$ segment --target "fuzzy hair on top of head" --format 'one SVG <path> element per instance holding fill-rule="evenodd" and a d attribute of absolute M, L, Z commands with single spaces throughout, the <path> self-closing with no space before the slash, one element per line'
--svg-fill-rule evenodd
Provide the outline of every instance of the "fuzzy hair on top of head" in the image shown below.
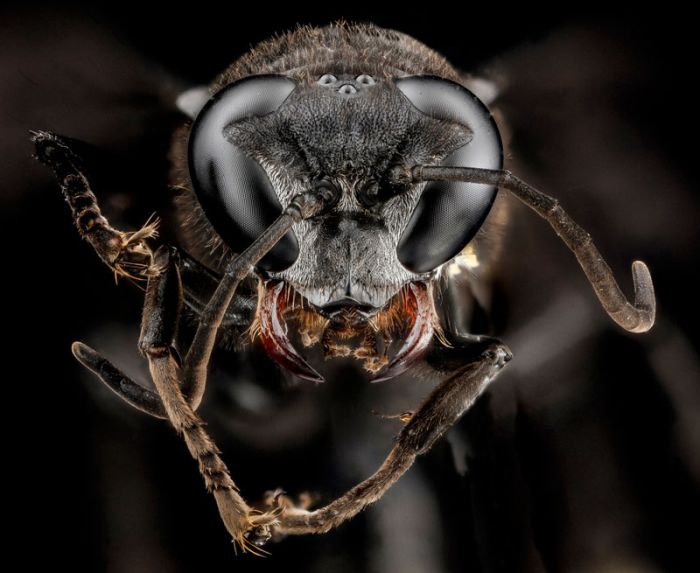
<path fill-rule="evenodd" d="M 304 26 L 262 42 L 228 67 L 212 84 L 212 94 L 230 83 L 252 74 L 285 74 L 298 81 L 314 81 L 324 73 L 363 73 L 382 78 L 410 75 L 429 74 L 459 82 L 459 75 L 443 56 L 407 34 L 369 24 L 350 24 L 340 21 L 321 28 Z"/>

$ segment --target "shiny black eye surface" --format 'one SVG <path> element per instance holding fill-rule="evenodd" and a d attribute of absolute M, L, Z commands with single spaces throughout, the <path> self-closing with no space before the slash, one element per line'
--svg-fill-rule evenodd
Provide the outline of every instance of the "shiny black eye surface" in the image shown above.
<path fill-rule="evenodd" d="M 457 255 L 475 235 L 487 216 L 496 197 L 497 188 L 489 185 L 457 182 L 428 182 L 425 187 L 421 197 L 399 241 L 397 252 L 400 262 L 411 271 L 420 273 L 431 271 Z M 396 86 L 417 110 L 434 118 L 456 123 L 466 127 L 473 133 L 470 141 L 450 154 L 440 165 L 496 169 L 501 169 L 503 160 L 501 139 L 496 125 L 488 109 L 473 93 L 455 82 L 431 76 L 415 76 L 397 79 Z"/>
<path fill-rule="evenodd" d="M 247 118 L 273 113 L 280 107 L 296 87 L 295 82 L 283 76 L 265 75 L 244 78 L 222 89 L 203 108 L 193 124 L 189 138 L 189 171 L 194 190 L 208 218 L 219 235 L 234 252 L 242 252 L 274 221 L 282 209 L 274 189 L 262 166 L 236 146 L 227 135 L 231 125 Z M 289 267 L 298 257 L 298 246 L 295 236 L 290 232 L 257 264 L 263 270 L 278 271 Z"/>

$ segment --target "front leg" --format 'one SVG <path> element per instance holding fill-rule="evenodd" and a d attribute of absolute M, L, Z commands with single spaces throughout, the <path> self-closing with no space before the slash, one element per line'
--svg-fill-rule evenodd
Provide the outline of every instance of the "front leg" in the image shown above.
<path fill-rule="evenodd" d="M 157 235 L 157 221 L 147 221 L 142 228 L 134 232 L 124 232 L 114 228 L 102 214 L 96 198 L 91 189 L 87 179 L 78 166 L 79 161 L 64 138 L 47 131 L 34 131 L 31 138 L 35 146 L 37 159 L 52 169 L 61 186 L 65 198 L 70 207 L 73 219 L 80 235 L 91 244 L 100 258 L 115 272 L 115 276 L 123 276 L 135 279 L 144 279 L 153 261 L 153 252 L 145 241 Z"/>
<path fill-rule="evenodd" d="M 148 279 L 154 268 L 154 253 L 146 240 L 156 237 L 156 222 L 146 223 L 140 230 L 133 232 L 124 232 L 114 228 L 102 214 L 97 200 L 85 175 L 80 168 L 80 160 L 71 147 L 70 140 L 48 131 L 33 131 L 31 138 L 36 150 L 36 158 L 54 171 L 70 209 L 80 236 L 90 243 L 100 258 L 118 275 L 140 280 Z M 113 391 L 132 406 L 157 418 L 167 418 L 161 399 L 157 393 L 131 379 L 105 358 L 83 343 L 75 342 L 71 348 L 78 361 L 93 372 Z M 219 279 L 185 254 L 178 262 L 187 279 L 192 281 L 194 289 L 206 287 L 213 291 Z M 225 311 L 224 318 L 237 326 L 254 311 L 254 304 L 248 302 L 248 297 L 243 297 L 241 301 L 230 304 Z M 204 372 L 197 382 L 193 396 L 193 385 L 185 384 L 185 394 L 196 410 L 201 400 L 204 386 Z M 205 304 L 196 298 L 196 292 L 187 289 L 187 304 L 197 312 L 203 312 Z"/>
<path fill-rule="evenodd" d="M 244 537 L 245 533 L 254 528 L 258 536 L 270 535 L 264 524 L 259 521 L 254 525 L 248 516 L 252 511 L 240 494 L 216 445 L 206 430 L 204 422 L 194 411 L 181 389 L 181 378 L 182 372 L 174 354 L 172 344 L 179 321 L 182 303 L 182 285 L 178 268 L 173 259 L 174 252 L 162 246 L 156 253 L 152 275 L 149 279 L 145 299 L 139 347 L 148 360 L 151 376 L 168 418 L 175 429 L 182 436 L 191 455 L 199 463 L 199 470 L 205 482 L 207 490 L 213 494 L 223 522 L 236 543 L 246 550 L 259 553 Z"/>
<path fill-rule="evenodd" d="M 192 457 L 197 461 L 207 489 L 215 499 L 223 522 L 236 543 L 244 550 L 260 554 L 259 550 L 249 543 L 245 536 L 246 531 L 253 530 L 257 539 L 269 536 L 267 521 L 258 517 L 254 523 L 250 516 L 252 511 L 240 494 L 213 440 L 207 432 L 203 421 L 194 411 L 181 389 L 181 371 L 173 345 L 182 305 L 182 284 L 175 258 L 175 250 L 161 247 L 154 253 L 154 261 L 149 270 L 139 347 L 149 363 L 150 372 L 156 389 L 155 393 L 124 377 L 121 372 L 93 350 L 81 343 L 74 343 L 73 348 L 76 357 L 97 374 L 114 390 L 136 407 L 156 416 L 166 418 L 183 438 Z"/>
<path fill-rule="evenodd" d="M 463 414 L 469 408 L 512 357 L 510 350 L 504 343 L 495 338 L 483 336 L 473 336 L 452 341 L 453 347 L 435 345 L 427 357 L 427 363 L 437 375 L 448 376 L 445 380 L 435 388 L 418 410 L 404 427 L 399 435 L 399 441 L 405 440 L 407 447 L 413 449 L 418 455 L 427 452 L 442 435 L 454 425 Z"/>
<path fill-rule="evenodd" d="M 295 508 L 283 508 L 277 524 L 273 524 L 273 531 L 285 534 L 323 533 L 353 517 L 368 505 L 378 500 L 411 466 L 417 456 L 427 452 L 435 443 L 470 407 L 512 356 L 506 345 L 496 339 L 484 337 L 474 337 L 458 340 L 452 348 L 437 345 L 432 349 L 425 362 L 434 375 L 443 378 L 397 435 L 395 445 L 382 465 L 371 477 L 359 484 L 331 503 L 315 511 L 307 511 Z"/>

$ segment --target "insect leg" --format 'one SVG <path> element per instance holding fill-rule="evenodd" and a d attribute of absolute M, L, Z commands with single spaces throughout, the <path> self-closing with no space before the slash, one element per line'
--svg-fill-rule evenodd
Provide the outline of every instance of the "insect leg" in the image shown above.
<path fill-rule="evenodd" d="M 90 370 L 107 386 L 121 398 L 135 408 L 156 418 L 168 419 L 159 395 L 135 381 L 131 379 L 107 359 L 93 349 L 81 342 L 75 342 L 72 346 L 72 351 L 77 360 L 85 367 Z M 205 282 L 205 286 L 213 291 L 219 279 L 185 254 L 178 251 L 177 264 L 182 276 L 184 270 L 183 283 L 188 281 L 187 286 L 191 288 Z M 233 328 L 241 328 L 250 322 L 249 316 L 254 310 L 246 297 L 239 301 L 237 296 L 233 303 L 228 310 L 222 326 Z M 185 303 L 197 313 L 206 305 L 197 298 L 198 292 L 193 293 L 185 289 Z"/>
<path fill-rule="evenodd" d="M 511 358 L 510 352 L 504 344 L 495 339 L 474 337 L 450 348 L 441 347 L 432 349 L 427 359 L 428 364 L 442 381 L 428 396 L 398 434 L 395 445 L 382 465 L 373 475 L 353 488 L 331 503 L 312 512 L 296 508 L 287 508 L 282 512 L 273 528 L 277 532 L 289 534 L 323 533 L 339 525 L 354 516 L 367 506 L 376 501 L 410 468 L 417 456 L 428 451 L 435 443 L 466 411 Z"/>
<path fill-rule="evenodd" d="M 113 228 L 102 214 L 95 197 L 86 178 L 78 166 L 78 160 L 66 139 L 47 131 L 34 131 L 31 138 L 35 146 L 37 159 L 53 170 L 61 186 L 64 196 L 70 207 L 74 222 L 80 235 L 90 243 L 103 261 L 118 275 L 134 278 L 143 278 L 152 261 L 152 252 L 145 240 L 156 236 L 157 221 L 147 222 L 140 230 L 133 232 L 123 232 Z"/>
<path fill-rule="evenodd" d="M 182 279 L 184 290 L 184 304 L 196 315 L 201 314 L 219 283 L 221 276 L 207 268 L 183 251 L 178 248 L 178 266 Z M 237 334 L 249 326 L 253 319 L 256 311 L 258 294 L 257 293 L 257 278 L 249 283 L 240 284 L 230 306 L 227 310 L 221 326 Z"/>
<path fill-rule="evenodd" d="M 172 343 L 175 335 L 183 300 L 182 285 L 174 251 L 162 247 L 155 253 L 153 269 L 147 285 L 139 347 L 148 360 L 150 372 L 168 418 L 178 433 L 182 435 L 191 455 L 198 463 L 208 491 L 213 494 L 224 524 L 236 543 L 245 550 L 255 553 L 261 553 L 245 537 L 246 532 L 253 530 L 257 538 L 269 537 L 269 530 L 261 520 L 255 526 L 250 520 L 251 509 L 239 493 L 226 465 L 220 456 L 220 451 L 205 429 L 203 420 L 196 414 L 181 390 L 180 383 L 181 370 L 174 354 Z"/>
<path fill-rule="evenodd" d="M 411 170 L 410 178 L 413 182 L 446 180 L 489 184 L 507 189 L 520 200 L 548 222 L 559 236 L 574 254 L 592 286 L 604 309 L 615 322 L 627 331 L 640 333 L 648 331 L 654 325 L 655 315 L 655 300 L 653 283 L 648 267 L 641 261 L 633 261 L 632 268 L 635 297 L 634 305 L 630 303 L 620 289 L 609 267 L 594 244 L 590 235 L 583 229 L 566 213 L 557 200 L 539 191 L 508 171 L 460 167 L 424 166 L 418 165 Z"/>
<path fill-rule="evenodd" d="M 93 372 L 106 385 L 120 397 L 135 408 L 157 418 L 168 419 L 160 395 L 132 380 L 128 377 L 109 361 L 93 349 L 81 342 L 73 342 L 72 351 L 77 360 L 85 367 Z"/>
<path fill-rule="evenodd" d="M 123 375 L 119 370 L 93 350 L 81 343 L 75 343 L 72 348 L 78 360 L 95 373 L 122 398 L 139 409 L 157 417 L 167 418 L 178 433 L 182 435 L 190 453 L 197 462 L 207 488 L 214 496 L 223 522 L 236 543 L 245 550 L 260 553 L 243 535 L 253 529 L 257 538 L 266 538 L 266 528 L 263 519 L 254 524 L 247 518 L 251 510 L 240 495 L 220 454 L 219 450 L 205 429 L 203 420 L 195 413 L 183 394 L 180 385 L 181 370 L 173 347 L 173 343 L 183 302 L 183 292 L 175 250 L 162 246 L 155 252 L 153 263 L 149 269 L 139 346 L 142 353 L 147 357 L 151 374 L 157 393 L 151 391 Z"/>
<path fill-rule="evenodd" d="M 253 516 L 251 509 L 240 495 L 216 446 L 205 430 L 203 420 L 194 412 L 201 401 L 206 383 L 206 371 L 214 344 L 217 332 L 239 284 L 250 272 L 252 268 L 290 229 L 294 223 L 317 214 L 332 204 L 338 198 L 325 188 L 306 192 L 296 197 L 276 220 L 242 253 L 231 260 L 214 294 L 201 315 L 200 323 L 181 370 L 173 355 L 172 344 L 182 304 L 182 286 L 178 269 L 167 249 L 161 247 L 157 253 L 147 288 L 139 346 L 148 359 L 151 375 L 168 417 L 178 433 L 182 434 L 192 457 L 197 460 L 208 490 L 213 493 L 222 519 L 235 542 L 245 550 L 260 553 L 256 546 L 270 539 L 270 526 L 276 522 L 277 512 Z"/>

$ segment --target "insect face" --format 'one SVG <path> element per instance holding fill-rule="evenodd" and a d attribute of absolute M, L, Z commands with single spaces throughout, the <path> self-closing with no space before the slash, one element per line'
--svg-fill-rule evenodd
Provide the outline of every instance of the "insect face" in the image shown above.
<path fill-rule="evenodd" d="M 220 91 L 199 115 L 190 137 L 190 171 L 195 189 L 209 219 L 232 250 L 241 252 L 298 193 L 318 185 L 332 188 L 338 197 L 334 206 L 321 215 L 300 222 L 257 266 L 265 286 L 272 294 L 261 298 L 262 304 L 274 307 L 259 312 L 264 336 L 277 329 L 264 318 L 270 315 L 282 323 L 280 297 L 291 298 L 293 310 L 298 300 L 303 302 L 303 311 L 314 315 L 303 319 L 308 342 L 325 338 L 326 354 L 342 354 L 347 347 L 331 344 L 326 328 L 342 337 L 361 336 L 373 343 L 362 323 L 391 337 L 392 313 L 408 316 L 406 304 L 422 309 L 415 314 L 420 320 L 433 321 L 425 287 L 406 288 L 408 284 L 430 281 L 436 269 L 457 254 L 468 242 L 482 224 L 496 195 L 494 186 L 459 183 L 413 183 L 400 178 L 412 164 L 457 165 L 466 163 L 492 169 L 501 167 L 500 137 L 486 109 L 467 89 L 446 80 L 432 77 L 378 78 L 358 73 L 325 73 L 315 80 L 296 82 L 282 75 L 254 76 L 235 83 Z M 284 336 L 276 336 L 265 345 L 276 358 L 295 352 Z M 309 378 L 307 365 L 292 370 Z M 413 328 L 423 329 L 428 339 L 429 327 L 413 322 Z M 360 355 L 372 354 L 366 345 L 360 345 Z M 367 368 L 376 370 L 380 362 L 371 361 Z M 275 281 L 284 281 L 285 289 L 277 288 Z"/>

